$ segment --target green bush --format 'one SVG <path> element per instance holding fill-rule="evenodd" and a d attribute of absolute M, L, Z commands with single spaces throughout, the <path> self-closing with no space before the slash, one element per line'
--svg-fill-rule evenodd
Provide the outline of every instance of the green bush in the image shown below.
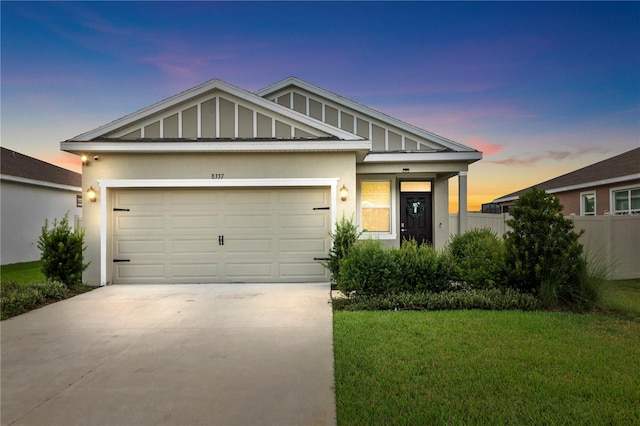
<path fill-rule="evenodd" d="M 425 244 L 420 245 L 414 240 L 404 241 L 400 249 L 391 250 L 396 259 L 399 273 L 397 279 L 400 283 L 396 288 L 400 291 L 409 291 L 418 292 L 429 291 L 436 292 L 448 290 L 453 266 L 451 259 L 446 253 L 440 253 L 430 246 Z"/>
<path fill-rule="evenodd" d="M 36 283 L 26 286 L 21 286 L 14 282 L 9 281 L 0 283 L 0 318 L 3 320 L 26 312 L 33 309 L 40 307 L 48 301 L 55 301 L 65 299 L 70 295 L 68 288 L 65 284 L 58 282 L 46 282 Z"/>
<path fill-rule="evenodd" d="M 348 253 L 339 263 L 339 272 L 337 282 L 337 288 L 345 294 L 355 292 L 359 295 L 373 295 L 394 293 L 400 291 L 402 284 L 398 279 L 399 275 L 399 269 L 396 257 L 390 250 L 385 248 L 379 240 L 368 239 L 359 241 L 351 247 Z"/>
<path fill-rule="evenodd" d="M 340 260 L 344 258 L 350 250 L 351 246 L 355 244 L 362 233 L 353 222 L 353 219 L 348 220 L 343 216 L 340 221 L 337 221 L 335 225 L 335 231 L 331 232 L 330 236 L 332 240 L 332 247 L 329 253 L 329 259 L 322 264 L 331 272 L 331 278 L 333 282 L 337 282 L 337 278 L 339 273 L 340 264 Z"/>
<path fill-rule="evenodd" d="M 461 235 L 453 236 L 448 248 L 454 262 L 454 279 L 468 284 L 473 288 L 486 289 L 504 285 L 505 277 L 505 251 L 504 242 L 491 230 L 487 228 L 472 229 Z"/>
<path fill-rule="evenodd" d="M 575 285 L 583 265 L 583 247 L 578 240 L 581 234 L 574 232 L 572 221 L 563 217 L 562 208 L 557 197 L 548 194 L 543 190 L 534 188 L 528 192 L 520 196 L 511 212 L 513 218 L 506 222 L 513 229 L 505 234 L 506 261 L 510 284 L 522 291 L 539 294 L 543 283 L 546 289 Z"/>
<path fill-rule="evenodd" d="M 332 300 L 334 310 L 443 310 L 466 309 L 497 310 L 534 310 L 538 308 L 538 300 L 534 295 L 521 293 L 513 289 L 473 289 L 466 291 L 447 291 L 438 293 L 428 292 L 422 292 L 414 293 L 408 292 L 396 294 L 371 296 L 354 295 L 348 298 L 337 298 Z"/>
<path fill-rule="evenodd" d="M 83 263 L 83 251 L 87 248 L 84 245 L 84 230 L 73 230 L 69 225 L 67 213 L 59 223 L 55 220 L 50 230 L 46 219 L 38 241 L 38 247 L 41 251 L 42 271 L 47 280 L 63 282 L 69 287 L 80 284 L 82 280 L 82 272 L 87 268 L 88 264 Z"/>

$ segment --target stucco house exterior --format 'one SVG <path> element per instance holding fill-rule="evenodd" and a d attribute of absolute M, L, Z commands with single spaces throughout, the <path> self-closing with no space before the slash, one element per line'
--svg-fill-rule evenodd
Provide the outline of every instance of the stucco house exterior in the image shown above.
<path fill-rule="evenodd" d="M 82 213 L 81 205 L 82 197 L 81 187 L 83 178 L 80 174 L 2 147 L 0 156 L 1 238 L 1 248 L 0 257 L 2 265 L 36 260 L 40 259 L 40 251 L 36 245 L 46 219 L 51 223 L 55 219 L 59 220 L 68 212 L 71 226 L 78 223 Z"/>
<path fill-rule="evenodd" d="M 591 216 L 608 214 L 615 215 L 640 214 L 640 147 L 541 183 L 535 186 L 557 196 L 564 209 L 563 214 L 568 215 Z M 520 195 L 531 189 L 529 187 L 501 197 L 492 202 L 502 207 L 503 212 L 508 211 L 509 206 L 513 206 Z"/>
<path fill-rule="evenodd" d="M 442 247 L 449 240 L 448 203 L 449 178 L 459 176 L 460 229 L 466 229 L 467 172 L 469 164 L 481 159 L 481 152 L 424 130 L 296 78 L 291 77 L 253 93 L 215 79 L 61 143 L 62 150 L 87 157 L 83 170 L 83 191 L 95 191 L 95 202 L 84 201 L 83 216 L 87 244 L 86 259 L 92 261 L 83 279 L 92 286 L 119 283 L 288 282 L 327 282 L 330 276 L 318 260 L 325 258 L 332 244 L 328 234 L 339 217 L 353 217 L 368 237 L 378 238 L 396 247 L 410 237 Z"/>

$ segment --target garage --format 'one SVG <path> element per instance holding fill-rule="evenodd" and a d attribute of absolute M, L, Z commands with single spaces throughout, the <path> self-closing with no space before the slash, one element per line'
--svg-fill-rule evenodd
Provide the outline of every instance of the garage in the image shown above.
<path fill-rule="evenodd" d="M 160 284 L 234 282 L 309 282 L 328 281 L 329 275 L 317 259 L 326 257 L 331 245 L 329 234 L 331 223 L 330 198 L 331 192 L 329 187 L 299 187 L 247 188 L 118 188 L 113 190 L 112 203 L 112 236 L 113 284 Z"/>

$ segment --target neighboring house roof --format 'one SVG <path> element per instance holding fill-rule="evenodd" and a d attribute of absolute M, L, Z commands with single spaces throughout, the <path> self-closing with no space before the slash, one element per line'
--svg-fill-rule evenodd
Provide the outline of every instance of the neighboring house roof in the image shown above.
<path fill-rule="evenodd" d="M 538 184 L 503 196 L 493 201 L 497 203 L 505 202 L 515 200 L 522 194 L 528 191 L 534 186 L 550 193 L 555 193 L 610 184 L 618 183 L 633 180 L 640 179 L 640 147 L 621 154 Z"/>
<path fill-rule="evenodd" d="M 30 183 L 44 182 L 46 183 L 74 187 L 79 189 L 82 184 L 82 175 L 77 173 L 34 158 L 3 147 L 1 147 L 0 164 L 0 171 L 3 179 L 19 181 Z"/>

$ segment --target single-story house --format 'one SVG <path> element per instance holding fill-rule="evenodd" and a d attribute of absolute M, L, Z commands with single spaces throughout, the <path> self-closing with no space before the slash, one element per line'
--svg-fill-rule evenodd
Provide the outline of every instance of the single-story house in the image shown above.
<path fill-rule="evenodd" d="M 573 214 L 583 216 L 640 214 L 640 148 L 636 148 L 629 151 L 544 182 L 540 183 L 535 186 L 557 196 L 564 208 L 563 212 L 566 216 Z M 508 211 L 509 207 L 514 205 L 519 196 L 532 188 L 529 187 L 498 198 L 492 202 L 500 205 L 503 212 Z"/>
<path fill-rule="evenodd" d="M 254 93 L 215 79 L 61 143 L 61 150 L 83 156 L 83 189 L 95 201 L 83 204 L 83 223 L 86 229 L 87 258 L 91 263 L 83 279 L 91 285 L 117 283 L 289 282 L 328 282 L 329 274 L 321 264 L 332 246 L 328 233 L 340 217 L 352 218 L 369 236 L 399 247 L 403 239 L 412 238 L 441 247 L 449 241 L 448 210 L 449 178 L 459 177 L 459 229 L 466 230 L 467 177 L 468 165 L 482 158 L 481 152 L 434 134 L 291 76 Z"/>
<path fill-rule="evenodd" d="M 60 220 L 68 212 L 71 226 L 77 223 L 82 213 L 82 176 L 78 173 L 68 170 L 3 147 L 0 154 L 1 240 L 0 263 L 5 264 L 38 260 L 41 252 L 36 245 L 46 219 L 51 223 L 56 219 Z"/>

